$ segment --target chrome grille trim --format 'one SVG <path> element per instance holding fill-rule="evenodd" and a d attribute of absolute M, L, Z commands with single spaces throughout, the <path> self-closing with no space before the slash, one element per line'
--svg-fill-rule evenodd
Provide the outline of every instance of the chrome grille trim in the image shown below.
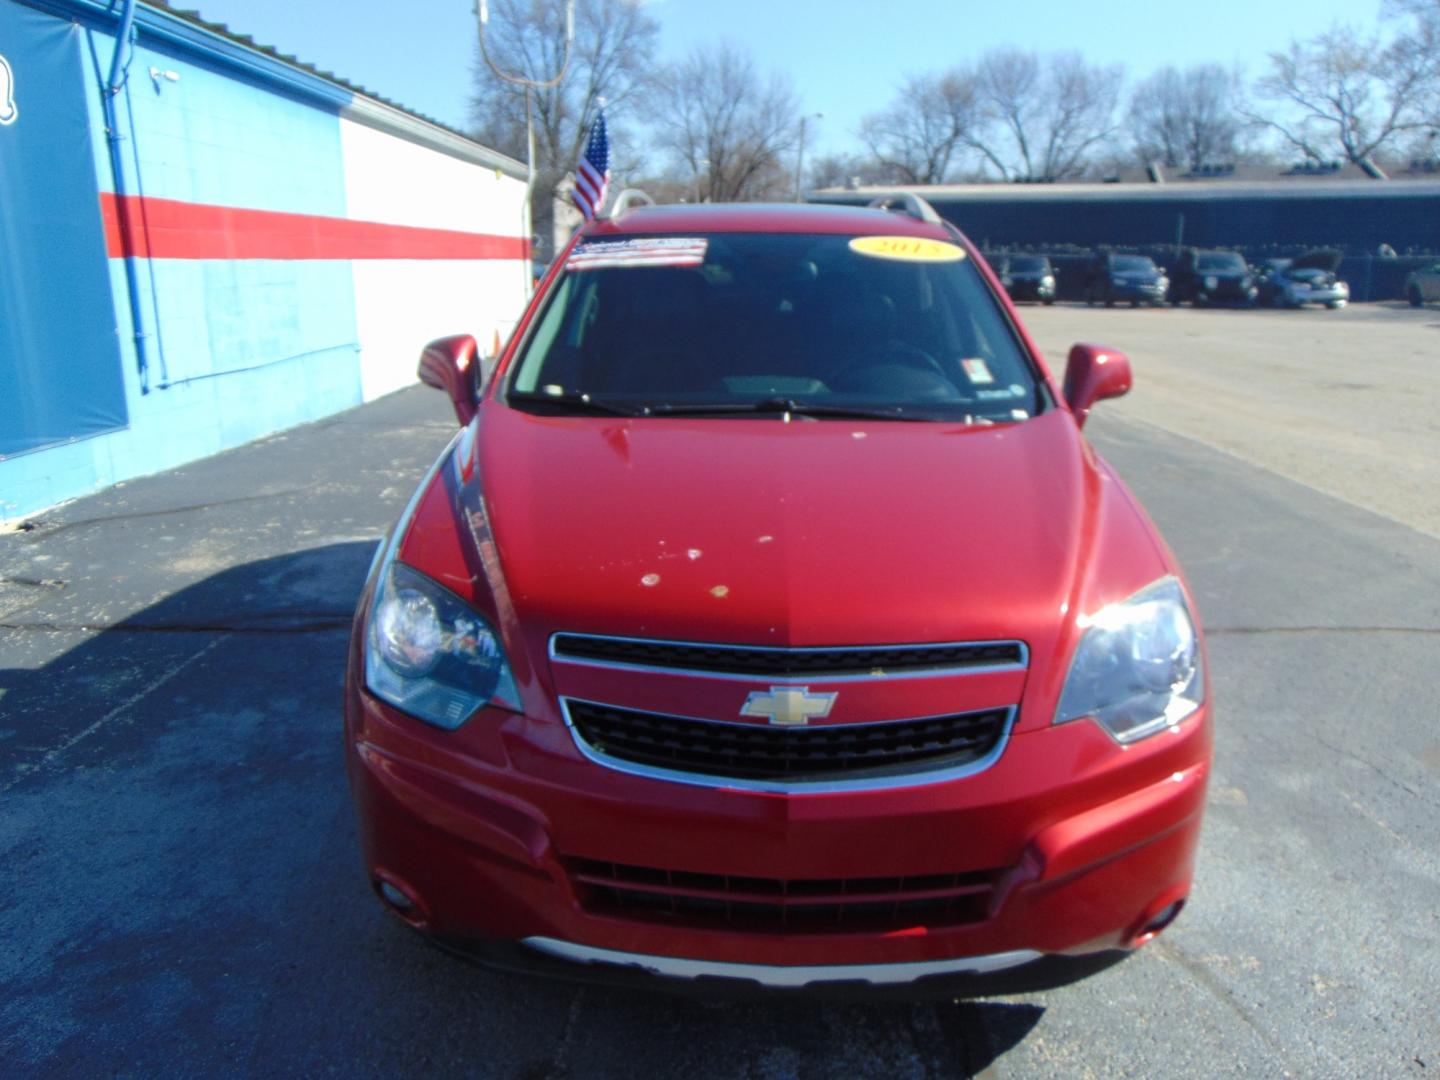
<path fill-rule="evenodd" d="M 1016 720 L 1018 706 L 1003 707 L 1006 716 L 995 744 L 985 756 L 960 766 L 927 770 L 922 767 L 913 772 L 848 780 L 800 781 L 768 781 L 684 771 L 642 764 L 611 756 L 589 744 L 578 729 L 570 711 L 570 698 L 562 696 L 558 701 L 566 726 L 577 749 L 590 761 L 616 771 L 646 778 L 714 789 L 741 790 L 788 794 L 821 794 L 839 792 L 890 790 L 947 782 L 971 776 L 988 769 L 1003 755 Z M 719 721 L 596 702 L 595 706 L 615 708 L 662 717 L 668 716 L 703 724 L 735 724 L 730 721 Z M 944 718 L 938 717 L 895 718 L 892 722 L 901 723 Z M 765 725 L 740 724 L 734 726 L 761 727 Z M 881 724 L 887 721 L 872 721 L 867 724 Z"/>
<path fill-rule="evenodd" d="M 736 645 L 723 643 L 667 640 L 559 631 L 550 635 L 547 651 L 550 662 L 559 664 L 656 673 L 683 677 L 752 682 L 763 679 L 776 684 L 849 682 L 862 680 L 948 677 L 1028 670 L 1029 648 L 1023 641 L 1010 639 L 882 645 L 787 647 Z M 785 674 L 745 671 L 728 672 L 680 666 L 634 663 L 568 655 L 560 650 L 558 643 L 567 638 L 594 641 L 610 641 L 665 648 L 733 651 L 737 654 L 783 655 L 788 654 L 902 653 L 925 649 L 1013 648 L 1019 658 L 1013 662 L 956 665 L 908 669 L 839 673 L 816 670 Z"/>

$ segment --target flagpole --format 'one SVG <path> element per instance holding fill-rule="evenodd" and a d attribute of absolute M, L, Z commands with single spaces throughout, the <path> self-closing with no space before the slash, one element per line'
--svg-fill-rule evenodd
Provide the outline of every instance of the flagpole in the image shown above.
<path fill-rule="evenodd" d="M 476 10 L 480 47 L 483 59 L 492 72 L 504 82 L 523 87 L 525 92 L 527 170 L 522 213 L 522 227 L 527 241 L 533 239 L 533 218 L 531 204 L 535 181 L 535 142 L 533 118 L 532 96 L 533 90 L 554 88 L 563 80 L 568 71 L 574 38 L 574 0 L 566 0 L 566 18 L 564 52 L 559 72 L 550 79 L 535 79 L 503 70 L 491 57 L 487 46 L 485 32 L 489 16 L 487 0 L 477 0 Z M 527 296 L 533 288 L 533 270 L 530 259 L 526 258 L 524 269 Z"/>

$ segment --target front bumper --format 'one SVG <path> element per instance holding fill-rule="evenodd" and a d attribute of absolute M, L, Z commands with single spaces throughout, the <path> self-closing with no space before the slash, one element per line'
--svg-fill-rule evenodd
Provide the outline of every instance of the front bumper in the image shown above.
<path fill-rule="evenodd" d="M 1221 304 L 1253 304 L 1258 296 L 1258 288 L 1252 283 L 1244 283 L 1242 279 L 1220 279 L 1214 288 L 1208 288 L 1202 283 L 1196 287 L 1196 297 L 1203 302 Z"/>
<path fill-rule="evenodd" d="M 1087 720 L 1012 736 L 1001 759 L 983 773 L 951 782 L 889 790 L 797 795 L 700 787 L 626 775 L 583 758 L 562 722 L 485 709 L 455 734 L 431 729 L 368 697 L 351 678 L 347 694 L 348 759 L 368 874 L 412 901 L 401 917 L 440 943 L 494 963 L 578 977 L 767 987 L 779 990 L 945 988 L 948 992 L 991 993 L 1055 985 L 1110 963 L 1147 941 L 1153 925 L 1188 896 L 1209 764 L 1210 728 L 1204 708 L 1171 731 L 1123 749 Z M 981 916 L 952 925 L 902 925 L 856 932 L 774 933 L 594 907 L 573 871 L 576 860 L 603 860 L 672 872 L 794 879 L 922 875 L 994 869 L 996 885 Z"/>
<path fill-rule="evenodd" d="M 1167 287 L 1157 283 L 1112 282 L 1108 292 L 1109 298 L 1119 302 L 1141 302 L 1153 304 L 1160 304 L 1166 299 Z"/>
<path fill-rule="evenodd" d="M 1350 297 L 1348 287 L 1329 286 L 1310 287 L 1291 285 L 1286 287 L 1283 294 L 1286 303 L 1296 307 L 1308 304 L 1347 304 Z"/>
<path fill-rule="evenodd" d="M 1042 301 L 1055 299 L 1056 294 L 1056 286 L 1054 282 L 1047 284 L 1037 279 L 1011 279 L 1007 289 L 1011 298 L 1015 300 L 1031 300 Z"/>

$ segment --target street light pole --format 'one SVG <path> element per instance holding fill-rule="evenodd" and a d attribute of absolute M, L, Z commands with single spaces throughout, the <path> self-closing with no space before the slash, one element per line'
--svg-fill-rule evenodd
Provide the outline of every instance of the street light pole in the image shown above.
<path fill-rule="evenodd" d="M 809 120 L 823 120 L 823 113 L 818 113 L 802 115 L 799 121 L 799 141 L 798 146 L 794 201 L 798 203 L 802 201 L 803 168 L 806 128 Z"/>
<path fill-rule="evenodd" d="M 534 90 L 555 88 L 567 74 L 573 44 L 574 0 L 566 0 L 565 46 L 559 72 L 549 79 L 537 79 L 506 71 L 498 66 L 488 51 L 485 32 L 489 17 L 487 0 L 477 0 L 476 12 L 478 23 L 480 49 L 485 62 L 494 74 L 503 81 L 524 88 L 527 144 L 527 167 L 522 218 L 522 227 L 527 238 L 532 235 L 531 201 L 535 178 L 535 139 L 533 121 L 532 94 Z M 528 292 L 532 284 L 532 270 L 528 259 L 524 269 Z"/>

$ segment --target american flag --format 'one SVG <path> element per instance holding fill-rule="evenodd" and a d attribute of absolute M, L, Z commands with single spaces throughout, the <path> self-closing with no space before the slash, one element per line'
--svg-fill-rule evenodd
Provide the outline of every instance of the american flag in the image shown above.
<path fill-rule="evenodd" d="M 591 220 L 604 203 L 610 177 L 608 133 L 603 108 L 597 116 L 584 151 L 577 165 L 575 184 L 571 195 L 586 221 Z"/>

